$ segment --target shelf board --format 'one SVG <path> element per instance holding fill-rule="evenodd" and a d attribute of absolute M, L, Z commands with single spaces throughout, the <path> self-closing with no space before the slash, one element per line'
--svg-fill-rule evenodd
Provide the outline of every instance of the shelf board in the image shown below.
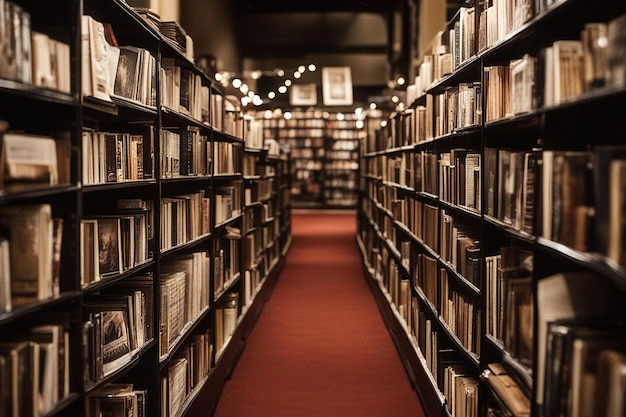
<path fill-rule="evenodd" d="M 23 305 L 13 308 L 11 312 L 0 313 L 0 325 L 4 326 L 6 324 L 21 320 L 23 318 L 32 315 L 40 315 L 47 311 L 65 304 L 69 303 L 78 299 L 80 292 L 74 291 L 70 291 L 68 292 L 62 292 L 58 297 L 52 297 Z"/>
<path fill-rule="evenodd" d="M 54 90 L 44 88 L 14 80 L 2 79 L 0 77 L 0 94 L 5 94 L 17 97 L 20 97 L 32 100 L 68 106 L 77 106 L 81 103 L 76 94 L 69 94 Z"/>

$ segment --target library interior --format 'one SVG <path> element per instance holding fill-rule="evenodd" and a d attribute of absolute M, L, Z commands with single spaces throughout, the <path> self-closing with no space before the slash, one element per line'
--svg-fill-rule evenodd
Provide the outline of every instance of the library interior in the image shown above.
<path fill-rule="evenodd" d="M 626 2 L 614 0 L 191 0 L 0 0 L 0 417 L 626 417 Z"/>

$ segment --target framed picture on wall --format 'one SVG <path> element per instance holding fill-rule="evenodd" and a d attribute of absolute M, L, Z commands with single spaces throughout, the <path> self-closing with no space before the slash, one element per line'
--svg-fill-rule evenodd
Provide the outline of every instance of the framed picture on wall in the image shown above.
<path fill-rule="evenodd" d="M 290 93 L 290 104 L 295 106 L 304 105 L 308 105 L 313 106 L 317 105 L 317 87 L 315 83 L 310 83 L 306 84 L 295 84 L 291 86 Z"/>
<path fill-rule="evenodd" d="M 324 67 L 322 70 L 323 94 L 323 102 L 325 106 L 342 105 L 353 105 L 353 98 L 351 72 L 350 67 Z"/>

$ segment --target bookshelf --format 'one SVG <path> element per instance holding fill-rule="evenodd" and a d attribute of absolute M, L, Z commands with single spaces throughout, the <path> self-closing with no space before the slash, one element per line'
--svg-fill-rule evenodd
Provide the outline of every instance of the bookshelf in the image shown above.
<path fill-rule="evenodd" d="M 0 24 L 19 40 L 0 66 L 1 125 L 0 226 L 0 330 L 5 336 L 0 344 L 1 406 L 10 416 L 90 416 L 132 406 L 136 416 L 178 417 L 204 415 L 215 408 L 222 388 L 275 282 L 290 244 L 290 157 L 262 138 L 262 128 L 193 63 L 178 24 L 145 19 L 123 1 L 4 1 L 0 1 Z M 246 237 L 255 235 L 259 230 L 251 257 Z M 252 175 L 246 169 L 249 158 L 255 167 Z M 3 50 L 11 45 L 0 39 Z"/>
<path fill-rule="evenodd" d="M 283 146 L 289 148 L 292 159 L 292 193 L 294 206 L 301 208 L 356 208 L 358 196 L 358 185 L 357 181 L 359 168 L 358 159 L 361 143 L 366 135 L 363 118 L 353 115 L 347 115 L 340 113 L 332 113 L 320 109 L 300 110 L 289 111 L 288 119 L 281 113 L 264 119 L 265 137 L 275 139 Z"/>
<path fill-rule="evenodd" d="M 390 116 L 385 126 L 367 138 L 361 157 L 358 241 L 367 277 L 410 377 L 429 416 L 497 416 L 608 415 L 623 413 L 623 385 L 609 378 L 624 369 L 624 311 L 616 306 L 623 304 L 626 279 L 624 267 L 624 179 L 623 172 L 626 126 L 619 112 L 626 102 L 623 35 L 626 9 L 610 1 L 590 6 L 583 1 L 522 2 L 504 1 L 466 2 L 433 40 L 416 69 L 417 76 L 407 90 L 407 105 Z"/>

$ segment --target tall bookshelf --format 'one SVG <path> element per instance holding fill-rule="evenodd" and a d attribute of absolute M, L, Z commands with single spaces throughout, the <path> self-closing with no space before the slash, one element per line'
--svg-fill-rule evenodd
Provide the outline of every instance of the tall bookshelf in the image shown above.
<path fill-rule="evenodd" d="M 368 280 L 411 379 L 429 416 L 488 416 L 617 415 L 623 412 L 623 383 L 609 377 L 625 370 L 625 332 L 623 303 L 626 287 L 624 248 L 624 158 L 626 125 L 621 115 L 626 99 L 623 37 L 626 8 L 613 2 L 587 3 L 576 0 L 548 2 L 466 2 L 432 42 L 432 46 L 422 57 L 415 81 L 408 87 L 406 108 L 393 113 L 384 127 L 368 138 L 361 160 L 358 242 Z"/>
<path fill-rule="evenodd" d="M 10 416 L 90 416 L 119 407 L 132 406 L 139 416 L 176 417 L 205 415 L 215 408 L 222 388 L 275 281 L 291 242 L 289 156 L 262 140 L 262 133 L 230 98 L 188 58 L 179 25 L 170 22 L 159 28 L 120 0 L 44 2 L 0 1 L 1 27 L 18 39 L 19 51 L 0 41 L 9 51 L 0 71 L 0 107 L 2 113 L 0 207 L 2 218 L 0 237 L 1 280 L 0 341 L 1 408 Z M 120 77 L 122 61 L 130 74 L 134 60 L 141 61 L 137 87 Z M 261 232 L 252 255 L 244 250 L 255 227 Z M 258 168 L 251 177 L 245 169 L 249 157 Z M 183 88 L 173 89 L 175 79 Z M 249 189 L 255 198 L 245 199 Z"/>
<path fill-rule="evenodd" d="M 294 206 L 301 208 L 355 208 L 358 200 L 358 174 L 359 168 L 358 157 L 365 134 L 363 118 L 357 116 L 330 112 L 319 109 L 310 110 L 292 110 L 287 119 L 282 113 L 264 119 L 265 137 L 275 139 L 283 146 L 289 149 L 292 159 L 292 193 Z"/>

